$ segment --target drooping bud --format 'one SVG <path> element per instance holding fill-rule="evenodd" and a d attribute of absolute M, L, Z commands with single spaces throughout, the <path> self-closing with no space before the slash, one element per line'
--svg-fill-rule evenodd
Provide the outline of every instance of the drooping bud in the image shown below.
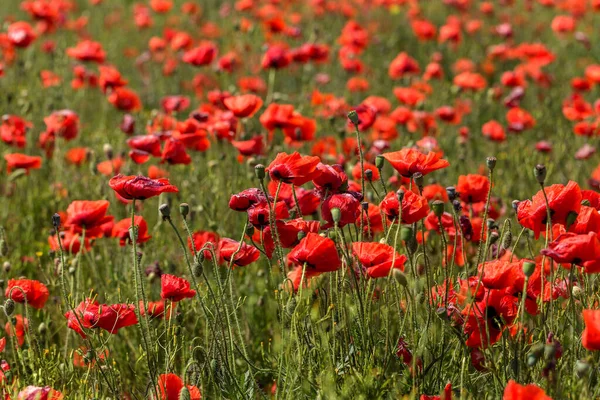
<path fill-rule="evenodd" d="M 505 234 L 503 239 L 502 246 L 505 249 L 507 249 L 511 247 L 513 237 L 512 233 L 509 229 Z"/>
<path fill-rule="evenodd" d="M 180 212 L 185 220 L 185 218 L 186 218 L 189 213 L 189 205 L 186 203 L 181 203 L 179 207 Z"/>
<path fill-rule="evenodd" d="M 462 211 L 462 205 L 460 201 L 456 199 L 452 202 L 452 203 L 454 210 L 458 213 Z"/>
<path fill-rule="evenodd" d="M 432 202 L 431 207 L 435 215 L 439 218 L 441 218 L 444 212 L 444 202 L 439 200 L 436 200 Z"/>
<path fill-rule="evenodd" d="M 408 283 L 408 281 L 406 275 L 400 270 L 396 268 L 395 268 L 392 273 L 394 278 L 398 283 L 400 285 L 404 287 L 406 287 Z"/>
<path fill-rule="evenodd" d="M 38 327 L 38 332 L 40 335 L 44 335 L 47 331 L 47 326 L 46 324 L 42 322 Z"/>
<path fill-rule="evenodd" d="M 545 165 L 541 164 L 539 164 L 534 167 L 534 174 L 538 183 L 543 184 L 545 181 L 546 176 L 547 172 Z"/>
<path fill-rule="evenodd" d="M 265 166 L 262 164 L 257 164 L 255 167 L 255 174 L 257 178 L 261 181 L 264 180 L 265 176 Z"/>
<path fill-rule="evenodd" d="M 10 298 L 6 300 L 4 304 L 4 309 L 5 313 L 7 316 L 11 316 L 13 314 L 15 307 L 15 302 L 11 299 Z"/>
<path fill-rule="evenodd" d="M 380 170 L 383 168 L 384 164 L 384 162 L 385 158 L 381 155 L 377 155 L 375 159 L 375 165 L 378 170 Z"/>
<path fill-rule="evenodd" d="M 489 170 L 492 171 L 493 171 L 496 165 L 497 160 L 496 157 L 487 157 L 486 162 L 486 164 Z"/>
<path fill-rule="evenodd" d="M 355 127 L 358 127 L 360 120 L 356 111 L 355 110 L 351 110 L 347 115 L 349 120 L 350 120 Z"/>
<path fill-rule="evenodd" d="M 513 200 L 511 204 L 512 207 L 515 212 L 519 209 L 518 208 L 520 201 L 518 200 Z"/>
<path fill-rule="evenodd" d="M 162 216 L 163 220 L 167 220 L 170 219 L 170 208 L 168 204 L 164 203 L 159 206 L 159 210 Z"/>

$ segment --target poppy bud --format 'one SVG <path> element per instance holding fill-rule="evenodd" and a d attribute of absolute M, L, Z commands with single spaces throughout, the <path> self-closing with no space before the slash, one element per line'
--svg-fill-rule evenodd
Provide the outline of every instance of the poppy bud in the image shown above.
<path fill-rule="evenodd" d="M 450 201 L 452 202 L 456 199 L 457 195 L 456 188 L 453 186 L 448 186 L 446 189 L 447 194 Z"/>
<path fill-rule="evenodd" d="M 486 164 L 489 170 L 492 171 L 493 171 L 496 165 L 497 159 L 494 157 L 487 157 L 486 162 Z"/>
<path fill-rule="evenodd" d="M 572 211 L 570 211 L 567 216 L 566 221 L 566 225 L 567 231 L 571 225 L 575 222 L 578 216 L 578 214 Z"/>
<path fill-rule="evenodd" d="M 257 164 L 255 167 L 255 174 L 257 178 L 261 181 L 264 180 L 265 176 L 265 166 L 262 164 Z"/>
<path fill-rule="evenodd" d="M 11 268 L 11 263 L 9 261 L 5 261 L 3 264 L 3 269 L 5 273 L 6 271 L 6 273 L 10 272 Z"/>
<path fill-rule="evenodd" d="M 47 331 L 47 326 L 46 324 L 42 322 L 38 327 L 38 332 L 40 335 L 44 335 Z"/>
<path fill-rule="evenodd" d="M 580 298 L 584 292 L 583 291 L 580 286 L 573 286 L 572 291 L 573 297 L 576 298 Z"/>
<path fill-rule="evenodd" d="M 320 236 L 325 237 L 327 237 L 332 240 L 335 241 L 337 237 L 335 231 L 333 230 L 328 230 L 327 235 L 324 233 L 320 234 Z"/>
<path fill-rule="evenodd" d="M 575 371 L 578 377 L 582 377 L 586 375 L 587 375 L 590 370 L 590 365 L 587 361 L 583 360 L 577 360 L 575 366 Z"/>
<path fill-rule="evenodd" d="M 354 124 L 357 129 L 360 122 L 360 120 L 356 111 L 355 110 L 351 110 L 347 115 L 349 120 Z"/>
<path fill-rule="evenodd" d="M 105 155 L 105 156 L 108 160 L 112 160 L 114 155 L 112 146 L 109 144 L 104 144 L 103 147 L 103 151 Z"/>
<path fill-rule="evenodd" d="M 150 283 L 154 282 L 155 278 L 156 280 L 157 275 L 153 272 L 152 272 L 147 275 L 147 279 Z"/>
<path fill-rule="evenodd" d="M 5 313 L 7 316 L 11 316 L 13 314 L 15 307 L 15 302 L 11 299 L 10 298 L 6 300 L 4 304 L 4 309 Z"/>
<path fill-rule="evenodd" d="M 408 281 L 406 275 L 400 270 L 396 268 L 394 268 L 392 273 L 394 278 L 398 283 L 400 285 L 404 287 L 406 287 L 408 283 Z"/>
<path fill-rule="evenodd" d="M 520 201 L 516 200 L 513 200 L 511 204 L 512 207 L 515 212 L 519 209 L 518 208 Z"/>
<path fill-rule="evenodd" d="M 530 277 L 534 272 L 536 267 L 536 264 L 533 262 L 527 261 L 523 263 L 523 273 L 524 273 L 526 277 Z"/>
<path fill-rule="evenodd" d="M 402 227 L 401 230 L 401 240 L 405 241 L 409 241 L 413 236 L 413 231 L 411 227 Z"/>
<path fill-rule="evenodd" d="M 418 186 L 419 190 L 421 190 L 423 186 L 424 182 L 424 178 L 422 173 L 418 172 L 416 172 L 412 177 L 416 185 Z"/>
<path fill-rule="evenodd" d="M 587 199 L 585 199 L 581 201 L 581 205 L 584 206 L 589 206 L 587 207 L 591 206 L 591 204 L 589 200 Z"/>
<path fill-rule="evenodd" d="M 384 160 L 385 160 L 383 156 L 381 155 L 377 155 L 375 159 L 375 165 L 378 170 L 380 170 L 383 168 L 384 164 Z"/>
<path fill-rule="evenodd" d="M 180 391 L 178 400 L 191 400 L 190 393 L 187 387 L 183 386 Z"/>
<path fill-rule="evenodd" d="M 538 182 L 538 183 L 543 184 L 545 181 L 547 171 L 545 166 L 543 164 L 539 164 L 534 167 L 534 174 Z"/>
<path fill-rule="evenodd" d="M 499 234 L 495 231 L 494 231 L 492 232 L 491 233 L 489 239 L 490 244 L 492 244 L 496 243 L 499 238 Z"/>
<path fill-rule="evenodd" d="M 253 225 L 248 225 L 246 228 L 246 233 L 248 236 L 252 236 L 254 234 L 254 230 L 255 230 Z"/>
<path fill-rule="evenodd" d="M 432 202 L 431 207 L 435 215 L 439 218 L 441 218 L 444 212 L 444 204 L 443 202 L 439 200 L 436 200 Z"/>
<path fill-rule="evenodd" d="M 401 204 L 405 195 L 405 192 L 401 189 L 396 192 L 397 199 Z"/>
<path fill-rule="evenodd" d="M 129 114 L 125 114 L 121 123 L 120 126 L 121 131 L 126 134 L 130 135 L 134 133 L 135 129 L 135 121 L 133 117 Z"/>
<path fill-rule="evenodd" d="M 454 209 L 457 213 L 461 211 L 462 210 L 462 206 L 459 200 L 454 200 L 452 203 Z"/>
<path fill-rule="evenodd" d="M 364 176 L 366 180 L 371 181 L 372 181 L 373 175 L 373 174 L 372 170 L 366 169 L 368 170 L 364 171 Z"/>
<path fill-rule="evenodd" d="M 61 218 L 59 214 L 57 213 L 55 213 L 52 217 L 52 223 L 55 229 L 58 229 L 61 223 Z"/>
<path fill-rule="evenodd" d="M 185 218 L 186 218 L 189 213 L 189 205 L 186 203 L 181 203 L 179 207 L 180 212 L 185 220 Z"/>
<path fill-rule="evenodd" d="M 499 227 L 495 224 L 495 220 L 490 218 L 488 218 L 486 222 L 486 225 L 489 230 L 496 229 Z"/>
<path fill-rule="evenodd" d="M 301 240 L 306 236 L 306 232 L 302 231 L 299 231 L 297 235 L 298 242 L 299 241 Z"/>
<path fill-rule="evenodd" d="M 159 206 L 159 210 L 162 216 L 163 220 L 169 220 L 170 218 L 170 208 L 168 204 L 165 203 Z"/>
<path fill-rule="evenodd" d="M 333 208 L 332 207 L 331 212 L 332 219 L 336 224 L 340 222 L 341 218 L 341 210 L 338 208 Z"/>
<path fill-rule="evenodd" d="M 362 202 L 361 204 L 362 208 L 364 211 L 368 211 L 368 209 L 369 203 L 367 202 Z"/>
<path fill-rule="evenodd" d="M 507 231 L 504 236 L 502 244 L 502 248 L 507 249 L 511 247 L 513 237 L 511 231 Z"/>

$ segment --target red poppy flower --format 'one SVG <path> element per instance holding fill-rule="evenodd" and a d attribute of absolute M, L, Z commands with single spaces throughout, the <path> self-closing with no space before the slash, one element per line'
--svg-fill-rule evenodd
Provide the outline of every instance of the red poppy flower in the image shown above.
<path fill-rule="evenodd" d="M 108 160 L 103 161 L 97 164 L 96 169 L 103 175 L 108 176 L 112 176 L 119 173 L 120 169 L 125 165 L 125 161 L 120 157 L 115 157 L 115 158 Z"/>
<path fill-rule="evenodd" d="M 420 74 L 420 68 L 416 60 L 408 55 L 406 52 L 402 52 L 398 54 L 390 64 L 388 70 L 388 75 L 393 79 L 399 79 L 407 75 L 416 74 Z"/>
<path fill-rule="evenodd" d="M 167 308 L 166 314 L 165 311 L 165 303 L 164 299 L 159 301 L 148 301 L 148 309 L 147 313 L 143 301 L 139 301 L 140 311 L 141 315 L 147 315 L 151 318 L 163 318 L 168 321 L 172 316 L 177 303 L 171 302 Z"/>
<path fill-rule="evenodd" d="M 138 95 L 132 90 L 125 87 L 118 87 L 113 90 L 108 97 L 108 101 L 115 107 L 120 110 L 128 112 L 141 110 L 142 104 L 140 99 Z"/>
<path fill-rule="evenodd" d="M 283 153 L 278 153 L 276 157 L 266 169 L 272 180 L 292 184 L 299 186 L 315 178 L 319 173 L 317 166 L 320 161 L 318 157 L 312 156 L 301 156 L 297 151 L 291 154 Z"/>
<path fill-rule="evenodd" d="M 283 68 L 291 64 L 292 58 L 290 51 L 284 47 L 276 44 L 269 47 L 262 58 L 261 65 L 263 69 L 270 69 L 268 68 L 279 69 Z"/>
<path fill-rule="evenodd" d="M 71 149 L 66 152 L 65 157 L 68 163 L 78 166 L 82 165 L 83 163 L 87 161 L 90 153 L 90 149 L 85 147 L 77 147 Z"/>
<path fill-rule="evenodd" d="M 585 349 L 595 351 L 600 349 L 600 310 L 594 310 L 588 309 L 582 311 L 583 318 L 585 323 L 585 328 L 582 334 L 582 344 Z"/>
<path fill-rule="evenodd" d="M 241 118 L 249 118 L 253 116 L 262 106 L 263 102 L 261 98 L 253 94 L 246 94 L 244 95 L 236 96 L 232 96 L 227 98 L 223 102 L 226 108 L 232 112 L 236 117 Z"/>
<path fill-rule="evenodd" d="M 7 322 L 5 326 L 5 331 L 9 337 L 16 337 L 18 345 L 22 347 L 25 342 L 25 338 L 26 334 L 29 330 L 29 320 L 21 315 L 16 315 L 15 314 L 12 325 L 11 322 Z"/>
<path fill-rule="evenodd" d="M 302 218 L 290 221 L 276 221 L 277 233 L 279 237 L 279 242 L 283 248 L 291 248 L 298 244 L 298 234 L 301 230 L 306 233 L 319 231 L 319 225 L 318 221 L 311 221 L 316 224 L 308 225 L 302 225 Z M 271 233 L 271 227 L 267 226 L 262 231 L 256 230 L 253 239 L 257 242 L 262 244 L 268 258 L 272 257 L 275 247 L 274 239 Z"/>
<path fill-rule="evenodd" d="M 340 268 L 341 262 L 334 241 L 330 239 L 311 232 L 307 234 L 293 250 L 289 253 L 288 258 L 290 261 L 301 267 L 307 264 L 307 271 L 318 272 L 329 272 L 334 271 Z"/>
<path fill-rule="evenodd" d="M 212 243 L 213 250 L 217 253 L 217 247 L 219 243 L 219 236 L 217 233 L 208 231 L 197 231 L 193 232 L 192 236 L 194 247 L 192 247 L 192 242 L 188 236 L 188 246 L 191 252 L 195 248 L 197 252 L 204 247 L 208 243 Z M 204 253 L 204 258 L 208 260 L 212 260 L 212 254 L 209 249 L 205 249 L 203 253 Z"/>
<path fill-rule="evenodd" d="M 256 261 L 260 256 L 260 252 L 254 247 L 243 242 L 241 243 L 229 238 L 223 238 L 219 241 L 218 250 L 220 260 L 230 263 L 233 259 L 233 265 L 241 267 L 248 265 Z"/>
<path fill-rule="evenodd" d="M 405 177 L 411 177 L 418 172 L 424 175 L 436 170 L 445 168 L 451 164 L 447 161 L 440 158 L 442 157 L 437 153 L 432 151 L 425 155 L 418 150 L 411 148 L 406 148 L 399 151 L 388 153 L 384 153 L 383 156 L 392 166 L 401 175 Z"/>
<path fill-rule="evenodd" d="M 586 234 L 564 233 L 557 237 L 553 242 L 549 243 L 548 248 L 541 250 L 541 254 L 548 256 L 558 263 L 571 263 L 581 265 L 589 261 L 594 261 L 600 258 L 600 241 L 596 232 L 590 232 Z"/>
<path fill-rule="evenodd" d="M 121 74 L 115 67 L 107 65 L 102 65 L 98 67 L 100 73 L 98 79 L 98 84 L 104 93 L 106 93 L 108 89 L 114 89 L 125 86 L 129 82 L 122 78 Z"/>
<path fill-rule="evenodd" d="M 328 223 L 323 227 L 326 228 L 334 226 L 334 222 L 332 214 L 332 209 L 336 208 L 339 209 L 340 215 L 340 219 L 337 224 L 341 228 L 349 224 L 353 224 L 357 219 L 360 216 L 361 208 L 360 200 L 350 193 L 342 193 L 340 194 L 335 194 L 331 195 L 324 200 L 321 206 L 321 212 L 322 218 Z"/>
<path fill-rule="evenodd" d="M 46 134 L 52 136 L 57 135 L 67 140 L 71 140 L 77 137 L 79 129 L 79 118 L 77 114 L 70 110 L 62 110 L 54 112 L 43 119 L 46 126 Z"/>
<path fill-rule="evenodd" d="M 2 118 L 2 122 L 0 125 L 0 140 L 9 145 L 15 146 L 19 148 L 24 148 L 26 143 L 26 133 L 33 125 L 32 123 L 14 115 L 4 115 Z"/>
<path fill-rule="evenodd" d="M 30 24 L 26 22 L 22 21 L 18 21 L 13 23 L 8 26 L 7 32 L 7 36 L 8 40 L 12 45 L 16 47 L 23 48 L 28 47 L 36 38 L 36 34 Z"/>
<path fill-rule="evenodd" d="M 364 162 L 363 165 L 365 174 L 364 175 L 364 180 L 374 182 L 379 181 L 380 177 L 379 171 L 375 165 L 368 162 Z M 353 167 L 352 172 L 353 177 L 356 181 L 360 181 L 361 177 L 361 173 L 362 171 L 360 162 Z M 371 176 L 369 179 L 368 176 L 367 171 L 371 171 Z"/>
<path fill-rule="evenodd" d="M 335 193 L 338 191 L 347 189 L 348 183 L 348 178 L 342 166 L 338 164 L 330 165 L 319 163 L 316 168 L 320 173 L 312 179 L 314 184 L 322 193 L 326 192 L 331 193 Z"/>
<path fill-rule="evenodd" d="M 252 225 L 258 229 L 262 229 L 269 225 L 271 212 L 269 205 L 266 201 L 263 201 L 254 205 L 247 210 L 248 220 Z M 284 219 L 289 218 L 289 211 L 287 205 L 284 201 L 279 201 L 274 205 L 275 211 L 275 219 Z"/>
<path fill-rule="evenodd" d="M 210 64 L 216 58 L 218 50 L 215 44 L 211 42 L 204 42 L 198 46 L 187 51 L 183 55 L 182 60 L 186 63 L 190 64 L 194 66 L 202 66 Z"/>
<path fill-rule="evenodd" d="M 264 146 L 264 135 L 258 135 L 246 140 L 238 141 L 234 140 L 230 142 L 238 151 L 241 156 L 247 156 L 262 155 Z"/>
<path fill-rule="evenodd" d="M 24 279 L 9 279 L 5 292 L 5 296 L 13 300 L 18 303 L 25 303 L 37 309 L 43 308 L 49 297 L 49 292 L 47 287 L 42 283 L 36 280 Z"/>
<path fill-rule="evenodd" d="M 100 43 L 89 40 L 84 40 L 77 43 L 76 47 L 68 48 L 67 51 L 67 55 L 72 58 L 76 59 L 80 61 L 88 61 L 92 62 L 103 63 L 105 59 L 106 54 L 102 47 Z"/>
<path fill-rule="evenodd" d="M 112 228 L 112 237 L 118 238 L 120 246 L 124 246 L 128 243 L 132 243 L 129 231 L 129 229 L 131 226 L 131 218 L 125 218 L 115 223 Z M 147 223 L 142 216 L 134 216 L 134 223 L 137 228 L 137 239 L 136 243 L 141 244 L 146 242 L 153 237 L 148 234 L 148 227 Z"/>
<path fill-rule="evenodd" d="M 412 224 L 426 217 L 429 212 L 429 206 L 426 198 L 417 194 L 412 191 L 406 190 L 402 199 L 402 208 L 401 213 L 402 223 L 407 224 Z M 390 221 L 397 221 L 400 211 L 400 204 L 398 200 L 398 194 L 394 192 L 389 192 L 381 203 L 380 207 Z"/>
<path fill-rule="evenodd" d="M 73 228 L 73 232 L 80 233 L 84 228 L 86 231 L 86 236 L 95 237 L 100 233 L 100 226 L 112 219 L 112 217 L 106 215 L 110 203 L 105 200 L 92 201 L 78 200 L 71 203 L 67 209 L 67 218 L 65 222 L 65 227 Z"/>
<path fill-rule="evenodd" d="M 175 302 L 181 301 L 185 298 L 192 298 L 196 296 L 196 291 L 191 289 L 189 281 L 183 278 L 178 277 L 174 275 L 166 274 L 161 274 L 161 298 Z"/>
<path fill-rule="evenodd" d="M 567 185 L 563 185 L 557 184 L 544 188 L 548 201 L 552 223 L 557 223 L 565 225 L 568 217 L 570 213 L 578 214 L 580 210 L 582 196 L 581 191 L 577 183 L 569 181 Z M 526 200 L 519 203 L 517 210 L 518 221 L 522 226 L 532 230 L 537 239 L 547 222 L 547 212 L 544 192 L 540 191 L 529 200 Z"/>
<path fill-rule="evenodd" d="M 459 176 L 458 183 L 456 186 L 456 190 L 459 194 L 462 201 L 469 203 L 475 203 L 485 201 L 487 198 L 488 193 L 490 189 L 490 184 L 489 180 L 486 176 L 473 174 L 463 175 Z"/>
<path fill-rule="evenodd" d="M 166 96 L 161 99 L 161 106 L 166 113 L 171 113 L 175 111 L 180 112 L 186 110 L 190 105 L 190 99 L 186 96 L 175 95 L 171 96 Z"/>
<path fill-rule="evenodd" d="M 510 380 L 505 388 L 502 400 L 552 400 L 551 397 L 547 396 L 544 390 L 534 384 L 524 385 L 520 385 L 513 380 Z"/>
<path fill-rule="evenodd" d="M 386 244 L 375 242 L 353 242 L 352 249 L 358 260 L 366 270 L 368 276 L 372 278 L 378 278 L 387 277 L 392 268 L 403 271 L 405 263 L 407 259 L 406 255 L 401 255 L 394 251 L 393 247 Z"/>
<path fill-rule="evenodd" d="M 160 137 L 156 135 L 143 135 L 131 137 L 127 140 L 127 144 L 130 148 L 143 151 L 157 157 L 161 156 L 161 146 Z"/>
<path fill-rule="evenodd" d="M 183 143 L 179 140 L 171 137 L 166 141 L 161 157 L 161 163 L 166 162 L 173 165 L 180 164 L 187 165 L 191 163 L 191 158 L 187 152 Z"/>
<path fill-rule="evenodd" d="M 101 304 L 96 300 L 88 299 L 80 303 L 76 308 L 65 313 L 68 327 L 78 333 L 81 337 L 85 339 L 86 335 L 83 328 L 91 329 L 96 328 L 101 328 L 113 334 L 117 334 L 120 329 L 129 326 L 134 325 L 138 323 L 134 310 L 134 306 L 129 304 L 112 304 L 114 305 Z"/>
<path fill-rule="evenodd" d="M 118 195 L 127 200 L 137 199 L 142 200 L 167 192 L 178 192 L 178 188 L 168 183 L 168 179 L 161 178 L 159 179 L 152 179 L 142 176 L 124 176 L 119 174 L 110 179 L 109 185 Z"/>
<path fill-rule="evenodd" d="M 519 300 L 517 297 L 507 294 L 501 290 L 496 290 L 492 289 L 485 294 L 482 300 L 476 302 L 466 307 L 462 312 L 466 319 L 464 331 L 469 336 L 465 344 L 470 347 L 485 348 L 497 342 L 500 338 L 504 329 L 510 326 L 517 317 Z"/>
<path fill-rule="evenodd" d="M 65 397 L 62 393 L 54 389 L 49 386 L 41 387 L 31 386 L 27 386 L 17 394 L 17 400 L 61 400 Z"/>
<path fill-rule="evenodd" d="M 517 107 L 512 107 L 507 113 L 506 118 L 508 123 L 508 127 L 510 131 L 515 132 L 521 132 L 528 129 L 533 128 L 536 124 L 536 122 L 529 112 Z"/>
<path fill-rule="evenodd" d="M 482 75 L 473 72 L 465 71 L 455 76 L 452 83 L 462 89 L 475 91 L 479 91 L 484 89 L 488 85 L 485 79 Z"/>
<path fill-rule="evenodd" d="M 444 389 L 444 390 L 443 394 L 439 396 L 437 395 L 430 396 L 428 395 L 421 395 L 419 400 L 452 400 L 452 385 L 451 383 L 447 383 Z"/>
<path fill-rule="evenodd" d="M 182 379 L 174 374 L 170 373 L 160 375 L 158 379 L 158 384 L 160 392 L 160 400 L 180 400 L 180 393 L 184 386 L 189 390 L 189 396 L 190 400 L 201 400 L 201 395 L 200 391 L 197 387 L 190 385 L 185 385 Z"/>
<path fill-rule="evenodd" d="M 70 231 L 64 231 L 60 233 L 61 242 L 63 251 L 73 254 L 79 253 L 82 249 L 81 244 L 81 235 Z M 48 237 L 48 241 L 51 251 L 59 251 L 60 247 L 58 243 L 58 240 L 55 235 Z M 84 243 L 83 251 L 88 251 L 91 247 L 88 236 L 86 237 Z"/>
<path fill-rule="evenodd" d="M 251 188 L 243 191 L 237 194 L 232 195 L 229 202 L 229 208 L 236 211 L 244 212 L 254 205 L 262 202 L 267 200 L 265 194 L 259 189 L 255 188 Z"/>
<path fill-rule="evenodd" d="M 14 153 L 12 154 L 6 154 L 4 157 L 7 163 L 7 172 L 9 173 L 16 169 L 25 169 L 28 175 L 30 169 L 40 169 L 42 162 L 42 158 L 38 156 L 29 156 L 24 154 L 18 153 Z"/>

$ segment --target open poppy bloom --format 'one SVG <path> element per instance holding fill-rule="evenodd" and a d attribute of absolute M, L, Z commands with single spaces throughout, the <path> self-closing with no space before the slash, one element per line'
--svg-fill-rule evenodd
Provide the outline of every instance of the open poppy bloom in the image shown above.
<path fill-rule="evenodd" d="M 88 298 L 76 307 L 74 311 L 70 310 L 65 314 L 68 327 L 78 333 L 81 337 L 85 339 L 86 335 L 83 329 L 87 329 L 100 328 L 107 331 L 112 334 L 117 334 L 120 329 L 129 326 L 134 325 L 138 323 L 134 310 L 134 305 L 128 304 L 112 304 L 114 305 L 101 304 L 96 300 Z"/>
<path fill-rule="evenodd" d="M 120 110 L 129 112 L 133 111 L 137 111 L 142 108 L 142 104 L 140 99 L 138 95 L 132 90 L 125 87 L 117 87 L 110 93 L 108 97 L 108 101 L 116 108 Z"/>
<path fill-rule="evenodd" d="M 589 262 L 594 262 L 600 258 L 600 241 L 596 232 L 590 232 L 586 234 L 564 233 L 557 237 L 553 242 L 549 243 L 548 248 L 541 250 L 541 254 L 548 256 L 558 263 L 576 264 L 582 266 Z"/>
<path fill-rule="evenodd" d="M 419 400 L 452 400 L 452 385 L 451 383 L 447 383 L 445 387 L 442 395 L 431 395 L 433 396 L 427 395 L 421 395 Z"/>
<path fill-rule="evenodd" d="M 367 274 L 370 278 L 378 278 L 387 277 L 392 269 L 404 270 L 404 264 L 408 258 L 404 255 L 401 255 L 394 251 L 393 247 L 386 244 L 375 242 L 353 242 L 352 249 L 359 261 L 366 270 Z"/>
<path fill-rule="evenodd" d="M 191 252 L 194 248 L 198 253 L 207 243 L 211 243 L 212 247 L 215 252 L 217 251 L 217 246 L 219 242 L 219 235 L 216 233 L 208 231 L 197 231 L 192 233 L 193 244 L 192 248 L 192 241 L 188 236 L 188 246 Z M 212 259 L 212 254 L 209 249 L 205 249 L 203 252 L 205 259 L 210 260 Z"/>
<path fill-rule="evenodd" d="M 235 116 L 239 118 L 247 118 L 251 117 L 262 107 L 263 103 L 261 98 L 253 94 L 246 94 L 244 95 L 227 97 L 223 102 L 225 106 L 228 110 L 232 111 Z"/>
<path fill-rule="evenodd" d="M 242 267 L 250 264 L 257 260 L 260 256 L 260 252 L 254 247 L 243 242 L 241 243 L 229 238 L 223 238 L 219 241 L 218 252 L 221 262 L 232 263 L 236 266 Z"/>
<path fill-rule="evenodd" d="M 387 217 L 389 221 L 397 222 L 401 212 L 402 223 L 407 224 L 412 224 L 426 217 L 429 212 L 429 206 L 426 198 L 417 194 L 409 190 L 405 190 L 402 199 L 401 211 L 400 208 L 400 204 L 397 192 L 389 192 L 382 201 L 380 205 L 381 209 Z"/>
<path fill-rule="evenodd" d="M 111 236 L 119 239 L 119 245 L 123 247 L 128 243 L 132 243 L 131 236 L 129 230 L 131 226 L 131 218 L 126 218 L 115 223 L 112 228 L 112 232 Z M 134 218 L 134 223 L 137 228 L 137 239 L 136 243 L 141 244 L 146 242 L 153 237 L 148 234 L 148 227 L 147 223 L 143 217 L 136 215 Z"/>
<path fill-rule="evenodd" d="M 585 349 L 595 351 L 600 350 L 600 310 L 594 310 L 588 309 L 582 311 L 583 318 L 585 323 L 585 328 L 582 334 L 582 344 Z"/>
<path fill-rule="evenodd" d="M 459 194 L 462 201 L 469 203 L 475 203 L 485 201 L 487 197 L 490 188 L 490 184 L 489 180 L 486 176 L 473 174 L 461 175 L 458 180 L 458 184 L 456 186 L 456 190 Z"/>
<path fill-rule="evenodd" d="M 236 211 L 243 212 L 247 211 L 251 207 L 257 204 L 267 201 L 265 194 L 259 189 L 255 188 L 250 188 L 236 194 L 233 194 L 230 198 L 229 204 L 229 208 Z"/>
<path fill-rule="evenodd" d="M 15 315 L 12 320 L 12 324 L 10 321 L 5 324 L 5 331 L 9 337 L 16 337 L 18 345 L 22 347 L 25 342 L 25 338 L 26 334 L 29 330 L 29 320 L 21 315 Z"/>
<path fill-rule="evenodd" d="M 177 302 L 186 298 L 192 298 L 196 296 L 196 291 L 191 289 L 189 281 L 183 278 L 178 277 L 174 275 L 166 274 L 161 274 L 161 298 L 170 300 L 174 302 Z"/>
<path fill-rule="evenodd" d="M 37 280 L 23 279 L 9 279 L 7 287 L 5 291 L 5 296 L 18 303 L 25 303 L 37 309 L 43 308 L 49 297 L 49 292 L 47 286 Z"/>
<path fill-rule="evenodd" d="M 486 291 L 481 299 L 466 307 L 462 313 L 466 320 L 464 330 L 468 337 L 466 344 L 469 347 L 486 348 L 499 340 L 504 330 L 512 325 L 518 314 L 518 307 L 519 299 L 513 295 L 507 294 L 502 290 L 491 289 Z"/>
<path fill-rule="evenodd" d="M 524 385 L 517 384 L 514 380 L 510 380 L 505 388 L 502 400 L 552 400 L 551 397 L 547 396 L 543 389 L 534 384 Z"/>
<path fill-rule="evenodd" d="M 556 184 L 545 188 L 534 195 L 531 200 L 526 200 L 519 203 L 517 210 L 517 215 L 519 223 L 524 227 L 532 230 L 537 239 L 548 222 L 547 215 L 546 202 L 544 192 L 547 198 L 552 224 L 559 224 L 566 225 L 569 214 L 573 213 L 578 214 L 581 207 L 582 194 L 579 185 L 575 182 L 569 181 L 567 185 Z"/>
<path fill-rule="evenodd" d="M 266 169 L 272 180 L 299 186 L 315 178 L 319 173 L 317 166 L 320 162 L 319 158 L 314 156 L 301 156 L 297 151 L 291 154 L 278 153 L 276 157 Z"/>
<path fill-rule="evenodd" d="M 189 385 L 185 385 L 182 379 L 174 374 L 170 373 L 168 374 L 161 374 L 158 378 L 158 383 L 160 395 L 160 400 L 179 400 L 181 391 L 185 386 L 189 392 L 189 400 L 201 400 L 201 395 L 200 390 L 195 386 Z"/>
<path fill-rule="evenodd" d="M 399 151 L 388 153 L 384 153 L 383 156 L 401 176 L 407 177 L 411 177 L 418 172 L 425 175 L 436 170 L 445 168 L 450 165 L 448 161 L 441 159 L 441 156 L 437 153 L 432 151 L 425 155 L 418 150 L 413 148 L 406 148 Z"/>
<path fill-rule="evenodd" d="M 104 62 L 106 54 L 102 47 L 101 43 L 89 40 L 82 40 L 74 47 L 67 49 L 67 55 L 72 58 L 76 59 L 80 61 L 84 61 L 95 62 L 100 64 Z"/>
<path fill-rule="evenodd" d="M 292 251 L 288 255 L 289 260 L 302 268 L 306 264 L 308 270 L 321 273 L 334 271 L 340 268 L 341 262 L 334 241 L 315 233 L 308 233 Z"/>
<path fill-rule="evenodd" d="M 38 156 L 29 156 L 24 154 L 16 153 L 11 154 L 5 154 L 4 158 L 7 164 L 7 172 L 9 173 L 16 169 L 23 169 L 29 174 L 29 169 L 40 169 L 42 164 L 42 158 Z"/>
<path fill-rule="evenodd" d="M 92 238 L 102 234 L 101 226 L 107 222 L 112 220 L 113 217 L 106 215 L 110 203 L 105 200 L 92 201 L 82 200 L 78 200 L 72 202 L 67 209 L 67 218 L 65 222 L 65 227 L 70 228 L 76 233 L 81 233 L 85 228 L 86 236 Z"/>
<path fill-rule="evenodd" d="M 152 179 L 142 176 L 124 176 L 119 174 L 110 179 L 109 185 L 118 195 L 127 200 L 131 200 L 135 199 L 140 200 L 144 200 L 166 192 L 178 192 L 178 188 L 168 183 L 168 179 L 161 178 L 157 179 Z"/>
<path fill-rule="evenodd" d="M 0 140 L 5 143 L 20 148 L 24 148 L 26 143 L 26 133 L 33 125 L 32 123 L 16 115 L 4 115 L 2 118 L 2 122 L 0 125 Z"/>
<path fill-rule="evenodd" d="M 333 209 L 337 208 L 340 214 L 340 218 L 336 225 L 341 228 L 349 224 L 354 224 L 360 215 L 361 209 L 361 205 L 359 199 L 352 194 L 348 193 L 342 193 L 340 194 L 333 194 L 323 201 L 321 208 L 321 213 L 322 217 L 327 223 L 323 228 L 333 227 L 335 224 L 332 213 Z"/>
<path fill-rule="evenodd" d="M 91 249 L 91 245 L 88 237 L 85 238 L 82 248 L 82 238 L 80 234 L 75 233 L 70 230 L 59 232 L 62 250 L 69 253 L 74 254 Z M 55 235 L 48 237 L 48 241 L 51 251 L 59 251 L 60 248 L 57 236 Z"/>

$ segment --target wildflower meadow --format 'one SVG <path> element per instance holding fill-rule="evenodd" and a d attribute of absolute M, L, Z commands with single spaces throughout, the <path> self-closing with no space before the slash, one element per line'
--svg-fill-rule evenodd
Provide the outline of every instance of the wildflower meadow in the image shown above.
<path fill-rule="evenodd" d="M 596 151 L 600 130 L 600 0 L 1 0 L 0 5 L 0 335 L 0 395 L 3 400 L 394 399 L 558 400 L 600 399 L 600 158 Z"/>

